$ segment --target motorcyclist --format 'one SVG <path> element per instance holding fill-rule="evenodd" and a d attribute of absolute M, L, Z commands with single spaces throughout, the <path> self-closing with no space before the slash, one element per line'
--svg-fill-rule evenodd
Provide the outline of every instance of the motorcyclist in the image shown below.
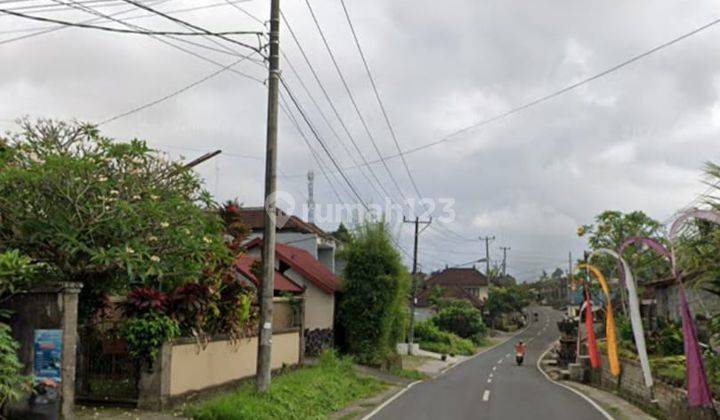
<path fill-rule="evenodd" d="M 520 341 L 516 344 L 515 348 L 516 354 L 516 361 L 518 365 L 522 365 L 524 358 L 526 349 L 526 345 L 521 341 Z"/>

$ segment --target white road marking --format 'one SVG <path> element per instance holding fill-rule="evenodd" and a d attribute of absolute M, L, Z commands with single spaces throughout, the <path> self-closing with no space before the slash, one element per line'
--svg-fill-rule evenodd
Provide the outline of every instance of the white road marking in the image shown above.
<path fill-rule="evenodd" d="M 608 420 L 615 420 L 610 414 L 589 397 L 575 389 L 571 387 L 556 381 L 549 377 L 549 375 L 543 371 L 543 370 L 540 366 L 541 362 L 545 356 L 552 348 L 551 346 L 538 358 L 536 366 L 538 370 L 542 373 L 547 380 L 572 392 L 577 395 L 581 397 L 593 406 L 597 410 Z"/>
<path fill-rule="evenodd" d="M 492 382 L 492 378 L 488 378 L 487 381 L 487 383 L 491 383 Z"/>
<path fill-rule="evenodd" d="M 505 357 L 510 357 L 511 355 L 511 353 L 507 353 Z"/>
<path fill-rule="evenodd" d="M 482 400 L 485 401 L 489 401 L 490 393 L 490 391 L 489 390 L 485 390 L 483 394 Z"/>
<path fill-rule="evenodd" d="M 492 370 L 495 371 L 497 368 L 497 366 L 493 366 Z"/>
<path fill-rule="evenodd" d="M 490 373 L 489 376 L 489 378 L 492 378 L 493 377 L 493 373 Z"/>
<path fill-rule="evenodd" d="M 504 359 L 500 359 L 497 363 L 497 364 L 501 364 Z"/>

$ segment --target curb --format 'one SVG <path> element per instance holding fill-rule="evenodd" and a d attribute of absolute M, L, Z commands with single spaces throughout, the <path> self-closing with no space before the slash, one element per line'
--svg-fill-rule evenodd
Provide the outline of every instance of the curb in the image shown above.
<path fill-rule="evenodd" d="M 552 383 L 572 392 L 577 395 L 581 397 L 585 400 L 594 408 L 603 415 L 606 419 L 611 420 L 615 420 L 615 418 L 611 415 L 597 403 L 588 396 L 573 388 L 569 386 L 556 381 L 549 376 L 541 367 L 541 362 L 545 357 L 549 351 L 554 347 L 552 343 L 542 354 L 538 359 L 536 365 L 537 369 L 541 372 L 546 379 Z"/>

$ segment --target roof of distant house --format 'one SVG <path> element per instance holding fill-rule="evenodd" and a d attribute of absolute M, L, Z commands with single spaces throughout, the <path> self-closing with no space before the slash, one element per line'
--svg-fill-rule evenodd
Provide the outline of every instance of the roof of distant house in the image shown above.
<path fill-rule="evenodd" d="M 456 285 L 450 285 L 448 286 L 439 286 L 443 288 L 443 293 L 442 297 L 446 299 L 452 299 L 467 300 L 471 302 L 476 308 L 483 308 L 483 301 L 465 289 L 464 287 Z M 427 287 L 419 293 L 417 298 L 419 307 L 425 307 L 430 305 L 429 298 L 434 289 L 431 287 Z"/>
<path fill-rule="evenodd" d="M 259 281 L 252 271 L 252 265 L 259 260 L 253 257 L 246 255 L 242 255 L 237 258 L 235 264 L 237 271 L 246 277 L 257 286 L 259 286 Z M 274 277 L 274 289 L 278 291 L 298 293 L 302 292 L 305 289 L 278 271 L 276 269 Z"/>
<path fill-rule="evenodd" d="M 432 285 L 449 286 L 487 286 L 489 285 L 487 277 L 475 268 L 447 268 L 442 271 L 429 277 L 424 284 Z"/>
<path fill-rule="evenodd" d="M 277 209 L 278 215 L 278 222 L 281 219 L 286 220 L 284 224 L 278 227 L 278 231 L 284 231 L 316 234 L 326 239 L 337 241 L 335 237 L 325 231 L 313 223 L 306 222 L 294 215 L 289 215 L 280 209 Z M 239 209 L 240 218 L 247 228 L 253 231 L 259 231 L 264 229 L 265 208 L 260 207 L 248 207 Z"/>
<path fill-rule="evenodd" d="M 308 252 L 302 249 L 285 244 L 276 243 L 276 255 L 279 260 L 289 265 L 295 271 L 307 280 L 319 288 L 327 293 L 333 293 L 342 289 L 341 280 L 335 274 Z M 246 249 L 250 249 L 261 246 L 263 242 L 262 238 L 255 238 L 245 245 Z"/>

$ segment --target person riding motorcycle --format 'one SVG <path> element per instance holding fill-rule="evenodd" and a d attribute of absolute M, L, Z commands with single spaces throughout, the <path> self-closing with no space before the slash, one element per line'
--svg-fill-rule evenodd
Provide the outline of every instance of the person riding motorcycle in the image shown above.
<path fill-rule="evenodd" d="M 516 361 L 519 367 L 523 363 L 526 349 L 526 345 L 521 341 L 520 341 L 516 344 L 515 348 L 516 354 Z"/>

